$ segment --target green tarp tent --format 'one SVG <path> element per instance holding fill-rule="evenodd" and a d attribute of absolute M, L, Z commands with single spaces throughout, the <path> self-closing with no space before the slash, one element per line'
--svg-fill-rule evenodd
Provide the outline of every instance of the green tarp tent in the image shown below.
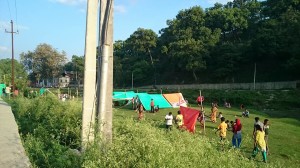
<path fill-rule="evenodd" d="M 113 92 L 113 101 L 129 100 L 130 100 L 134 97 L 136 97 L 136 93 L 132 91 L 127 91 L 129 92 Z"/>
<path fill-rule="evenodd" d="M 159 108 L 172 108 L 172 107 L 168 102 L 163 96 L 164 95 L 159 94 L 155 94 L 141 93 L 137 93 L 138 97 L 140 101 L 143 105 L 146 111 L 150 111 L 151 107 L 150 106 L 151 99 L 155 100 L 154 101 L 155 106 L 159 105 Z"/>
<path fill-rule="evenodd" d="M 0 84 L 0 95 L 1 97 L 3 93 L 2 89 L 3 91 L 3 87 L 5 90 L 6 86 L 5 84 Z"/>

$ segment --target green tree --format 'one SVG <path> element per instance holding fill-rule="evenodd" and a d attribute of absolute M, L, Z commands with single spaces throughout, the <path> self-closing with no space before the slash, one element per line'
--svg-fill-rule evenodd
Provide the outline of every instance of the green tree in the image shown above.
<path fill-rule="evenodd" d="M 43 44 L 38 45 L 34 51 L 29 51 L 25 54 L 24 52 L 20 54 L 21 61 L 24 66 L 29 73 L 32 78 L 30 79 L 33 81 L 38 81 L 41 79 L 47 79 L 51 78 L 54 79 L 54 77 L 58 77 L 66 60 L 66 54 L 63 50 L 61 53 L 59 52 L 50 45 L 45 43 Z"/>
<path fill-rule="evenodd" d="M 127 86 L 131 86 L 132 73 L 134 73 L 134 80 L 139 82 L 136 82 L 136 86 L 144 84 L 153 84 L 154 79 L 156 74 L 155 73 L 156 67 L 155 63 L 158 58 L 155 54 L 154 55 L 158 37 L 156 33 L 150 29 L 139 28 L 131 34 L 129 38 L 124 41 L 116 41 L 114 44 L 114 85 L 121 87 Z"/>
<path fill-rule="evenodd" d="M 23 65 L 21 64 L 16 60 L 14 60 L 14 82 L 16 87 L 20 89 L 22 89 L 26 87 L 27 85 L 27 78 L 28 76 L 25 70 Z M 7 85 L 11 84 L 12 70 L 11 72 L 12 68 L 11 69 L 12 64 L 11 59 L 7 58 L 8 59 L 1 59 L 0 62 L 0 83 L 4 83 Z"/>
<path fill-rule="evenodd" d="M 78 84 L 82 83 L 84 74 L 84 57 L 82 56 L 73 55 L 71 61 L 66 63 L 63 68 L 66 71 L 72 71 L 74 74 L 74 79 L 76 82 L 76 84 Z"/>
<path fill-rule="evenodd" d="M 161 38 L 160 38 L 162 46 L 161 49 L 162 53 L 166 56 L 163 58 L 172 61 L 171 65 L 175 65 L 177 68 L 186 72 L 191 72 L 195 81 L 198 81 L 197 71 L 198 72 L 201 70 L 206 69 L 206 61 L 209 56 L 209 52 L 210 48 L 214 46 L 219 40 L 220 34 L 220 29 L 215 29 L 213 30 L 205 26 L 205 13 L 200 7 L 196 6 L 189 9 L 180 11 L 177 15 L 175 19 L 167 21 L 168 27 L 161 30 Z"/>

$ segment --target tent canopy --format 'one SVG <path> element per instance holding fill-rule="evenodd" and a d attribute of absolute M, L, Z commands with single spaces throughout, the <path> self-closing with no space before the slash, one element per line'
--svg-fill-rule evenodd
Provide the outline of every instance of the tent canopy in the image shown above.
<path fill-rule="evenodd" d="M 132 91 L 127 91 L 129 92 L 113 92 L 113 99 L 114 101 L 123 100 L 131 100 L 134 96 L 135 98 L 137 94 L 136 93 Z"/>
<path fill-rule="evenodd" d="M 5 84 L 0 84 L 0 97 L 3 93 L 2 89 L 4 88 L 5 90 L 6 86 Z"/>
<path fill-rule="evenodd" d="M 163 94 L 163 95 L 167 101 L 171 104 L 173 108 L 179 108 L 180 106 L 187 107 L 187 104 L 182 94 L 180 93 L 172 93 L 168 94 Z"/>
<path fill-rule="evenodd" d="M 153 94 L 143 93 L 139 93 L 137 94 L 139 99 L 143 106 L 144 106 L 145 110 L 149 111 L 151 109 L 150 104 L 152 98 L 154 101 L 154 105 L 157 106 L 158 104 L 159 108 L 172 108 L 172 107 L 168 102 L 163 96 L 164 95 L 158 94 Z"/>

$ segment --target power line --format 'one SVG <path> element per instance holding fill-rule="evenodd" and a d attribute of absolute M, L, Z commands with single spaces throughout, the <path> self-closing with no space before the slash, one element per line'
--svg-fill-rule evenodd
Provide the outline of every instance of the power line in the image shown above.
<path fill-rule="evenodd" d="M 10 19 L 12 20 L 10 7 L 9 2 L 8 0 L 7 0 L 8 10 L 9 8 Z"/>
<path fill-rule="evenodd" d="M 18 16 L 17 9 L 16 0 L 15 1 L 15 7 L 16 21 L 16 25 L 18 31 Z"/>

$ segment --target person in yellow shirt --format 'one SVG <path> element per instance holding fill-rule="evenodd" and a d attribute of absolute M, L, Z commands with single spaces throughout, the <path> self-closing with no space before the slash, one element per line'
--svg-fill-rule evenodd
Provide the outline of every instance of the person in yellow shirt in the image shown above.
<path fill-rule="evenodd" d="M 175 122 L 177 126 L 177 128 L 181 129 L 182 128 L 184 123 L 183 120 L 183 116 L 179 110 L 178 113 L 175 119 Z"/>
<path fill-rule="evenodd" d="M 216 132 L 220 131 L 219 133 L 220 139 L 221 137 L 221 142 L 222 150 L 224 150 L 224 141 L 226 138 L 227 124 L 225 122 L 225 117 L 221 117 L 221 122 L 218 127 L 217 131 L 214 133 L 218 133 Z"/>
<path fill-rule="evenodd" d="M 226 139 L 227 124 L 225 122 L 225 117 L 222 117 L 221 120 L 221 122 L 219 126 L 218 127 L 217 131 L 214 133 L 218 133 L 216 132 L 220 131 L 219 135 L 221 139 L 222 140 Z"/>
<path fill-rule="evenodd" d="M 255 139 L 255 147 L 253 151 L 252 157 L 254 158 L 257 155 L 258 151 L 261 151 L 263 158 L 263 160 L 266 164 L 267 160 L 266 146 L 265 137 L 265 133 L 261 127 L 260 125 L 256 125 L 255 128 L 256 126 Z"/>

